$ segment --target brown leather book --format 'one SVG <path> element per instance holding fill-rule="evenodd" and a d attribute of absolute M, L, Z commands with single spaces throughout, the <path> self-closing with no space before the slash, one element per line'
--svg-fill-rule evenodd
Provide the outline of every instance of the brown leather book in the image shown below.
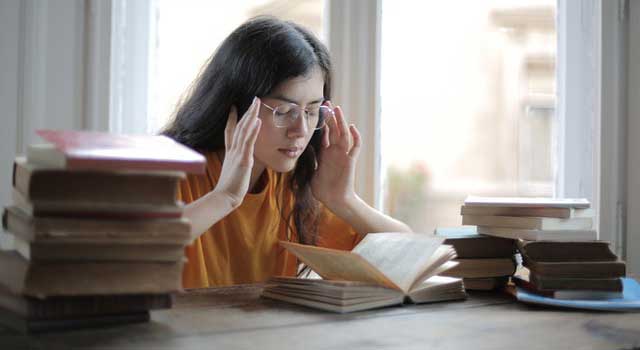
<path fill-rule="evenodd" d="M 58 242 L 54 241 L 40 242 L 29 242 L 17 236 L 6 233 L 0 233 L 0 248 L 6 245 L 8 249 L 14 249 L 23 257 L 32 262 L 58 262 L 62 261 L 69 262 L 84 262 L 89 261 L 98 262 L 102 261 L 117 262 L 172 262 L 181 261 L 184 256 L 184 244 L 130 243 L 113 243 L 108 241 L 100 242 Z"/>
<path fill-rule="evenodd" d="M 459 263 L 457 265 L 448 270 L 440 274 L 446 276 L 464 278 L 499 277 L 502 276 L 510 276 L 516 271 L 516 264 L 513 258 L 484 258 L 482 259 L 456 259 L 452 261 Z"/>
<path fill-rule="evenodd" d="M 173 301 L 172 295 L 167 293 L 163 294 L 106 295 L 97 295 L 66 297 L 50 297 L 42 299 L 13 294 L 4 288 L 0 288 L 0 308 L 11 312 L 20 317 L 32 320 L 59 319 L 100 315 L 119 314 L 171 308 Z"/>
<path fill-rule="evenodd" d="M 10 232 L 28 242 L 33 242 L 106 243 L 114 244 L 121 243 L 185 244 L 190 242 L 190 224 L 188 220 L 183 218 L 171 219 L 137 219 L 127 220 L 84 218 L 46 217 L 35 217 L 26 213 L 17 207 L 12 206 L 5 209 L 3 216 L 3 226 L 5 230 Z"/>
<path fill-rule="evenodd" d="M 515 241 L 510 239 L 480 235 L 476 233 L 475 227 L 454 227 L 450 228 L 437 228 L 434 235 L 445 238 L 444 244 L 450 245 L 454 247 L 458 258 L 462 259 L 479 258 L 512 258 L 516 251 L 515 246 Z"/>
<path fill-rule="evenodd" d="M 0 324 L 10 329 L 26 334 L 78 329 L 87 328 L 93 328 L 134 323 L 142 323 L 150 321 L 149 311 L 142 311 L 119 314 L 81 316 L 64 318 L 42 319 L 33 319 L 22 317 L 10 311 L 0 308 Z"/>
<path fill-rule="evenodd" d="M 49 144 L 43 145 L 31 145 L 27 150 L 27 159 L 31 163 L 73 170 L 90 170 L 111 171 L 115 170 L 152 171 L 160 170 L 181 171 L 200 174 L 204 174 L 206 160 L 202 155 L 179 143 L 165 136 L 149 135 L 126 135 L 87 131 L 65 130 L 39 130 L 35 132 Z"/>
<path fill-rule="evenodd" d="M 532 273 L 550 278 L 613 278 L 624 277 L 626 272 L 626 266 L 624 261 L 580 261 L 558 262 L 540 262 L 529 258 L 526 254 L 522 254 L 523 260 L 523 265 L 527 267 Z"/>
<path fill-rule="evenodd" d="M 178 205 L 176 200 L 179 181 L 185 177 L 184 172 L 166 171 L 149 171 L 145 172 L 119 171 L 70 171 L 65 169 L 44 167 L 28 163 L 25 157 L 17 157 L 14 162 L 13 179 L 13 185 L 26 200 L 33 202 L 45 201 L 93 203 L 130 205 L 139 204 L 165 206 L 174 206 Z"/>
<path fill-rule="evenodd" d="M 520 240 L 516 242 L 519 251 L 533 261 L 542 262 L 561 262 L 594 261 L 615 261 L 619 259 L 610 249 L 609 242 L 603 241 L 532 241 Z"/>
<path fill-rule="evenodd" d="M 494 290 L 504 288 L 507 284 L 509 280 L 509 276 L 503 276 L 499 277 L 493 277 L 471 278 L 463 278 L 465 290 L 478 290 L 483 291 Z"/>
<path fill-rule="evenodd" d="M 529 276 L 529 281 L 534 285 L 537 290 L 544 291 L 567 290 L 588 290 L 601 291 L 622 292 L 622 280 L 619 278 L 556 278 L 542 276 L 531 273 Z"/>
<path fill-rule="evenodd" d="M 14 294 L 41 298 L 55 296 L 103 295 L 136 294 L 160 294 L 173 292 L 181 290 L 182 272 L 183 262 L 85 262 L 81 263 L 73 262 L 40 263 L 28 261 L 14 251 L 0 251 L 0 285 Z"/>

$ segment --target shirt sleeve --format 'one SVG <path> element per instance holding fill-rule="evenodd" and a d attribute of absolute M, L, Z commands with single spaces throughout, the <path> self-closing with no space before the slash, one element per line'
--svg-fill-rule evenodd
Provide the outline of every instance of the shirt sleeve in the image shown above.
<path fill-rule="evenodd" d="M 318 225 L 318 238 L 316 242 L 317 246 L 328 248 L 344 250 L 352 250 L 355 246 L 365 235 L 357 233 L 353 227 L 327 209 L 323 207 Z"/>

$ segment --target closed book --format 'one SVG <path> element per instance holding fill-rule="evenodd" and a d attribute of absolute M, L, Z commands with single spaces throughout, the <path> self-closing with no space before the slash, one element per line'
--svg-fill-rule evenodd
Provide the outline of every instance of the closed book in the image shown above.
<path fill-rule="evenodd" d="M 626 272 L 626 264 L 622 261 L 609 261 L 557 262 L 542 262 L 533 260 L 525 254 L 522 254 L 523 263 L 532 273 L 546 277 L 563 278 L 611 278 L 624 277 Z"/>
<path fill-rule="evenodd" d="M 622 282 L 620 278 L 563 278 L 547 277 L 530 273 L 529 276 L 529 281 L 539 290 L 547 291 L 564 290 L 590 290 L 603 291 L 618 292 L 622 291 Z"/>
<path fill-rule="evenodd" d="M 147 171 L 143 172 L 123 171 L 106 172 L 102 171 L 69 171 L 65 169 L 43 167 L 28 163 L 24 157 L 17 157 L 14 162 L 13 185 L 27 201 L 45 201 L 120 204 L 126 205 L 137 204 L 167 206 L 174 206 L 178 204 L 176 199 L 179 181 L 184 178 L 184 172 L 166 171 Z"/>
<path fill-rule="evenodd" d="M 547 241 L 543 240 L 537 241 L 518 240 L 516 244 L 520 252 L 527 255 L 532 260 L 543 262 L 561 262 L 584 261 L 615 261 L 619 258 L 611 251 L 609 242 L 596 240 L 588 241 Z"/>
<path fill-rule="evenodd" d="M 506 286 L 509 280 L 509 276 L 502 276 L 500 277 L 491 277 L 469 278 L 463 278 L 463 281 L 465 290 L 473 290 L 484 291 L 495 290 L 503 288 Z"/>
<path fill-rule="evenodd" d="M 539 290 L 534 284 L 530 282 L 528 276 L 517 275 L 512 277 L 512 280 L 515 285 L 527 291 L 538 295 L 561 300 L 603 300 L 621 298 L 623 295 L 623 291 L 611 291 L 589 290 Z"/>
<path fill-rule="evenodd" d="M 12 192 L 13 205 L 20 208 L 24 212 L 32 216 L 41 217 L 86 217 L 110 219 L 142 219 L 165 218 L 177 218 L 181 217 L 184 209 L 182 203 L 175 203 L 167 205 L 158 205 L 143 203 L 117 203 L 82 201 L 71 201 L 63 199 L 43 200 L 37 200 L 31 201 L 23 196 L 15 187 Z"/>
<path fill-rule="evenodd" d="M 3 228 L 26 241 L 42 242 L 99 243 L 126 243 L 185 244 L 191 241 L 190 231 L 191 227 L 190 223 L 186 218 L 168 219 L 101 220 L 92 218 L 40 217 L 35 217 L 26 213 L 19 208 L 12 206 L 5 209 L 3 216 Z"/>
<path fill-rule="evenodd" d="M 0 245 L 6 250 L 13 249 L 26 259 L 32 262 L 84 262 L 89 261 L 98 262 L 102 261 L 111 262 L 174 262 L 183 260 L 184 254 L 184 244 L 166 244 L 144 243 L 133 244 L 129 243 L 95 242 L 58 242 L 54 241 L 40 242 L 29 242 L 20 237 L 0 232 Z"/>
<path fill-rule="evenodd" d="M 104 295 L 113 294 L 163 294 L 181 290 L 181 283 L 183 262 L 85 262 L 81 263 L 73 262 L 39 263 L 29 262 L 16 252 L 12 251 L 0 251 L 0 286 L 8 289 L 11 293 L 39 298 L 54 296 Z"/>
<path fill-rule="evenodd" d="M 463 227 L 438 228 L 434 231 L 436 236 L 445 238 L 444 244 L 450 245 L 455 248 L 457 257 L 462 259 L 475 258 L 510 258 L 516 253 L 515 244 L 515 240 L 489 236 L 477 234 L 476 227 L 470 226 Z"/>
<path fill-rule="evenodd" d="M 172 294 L 145 294 L 123 295 L 97 295 L 66 297 L 50 297 L 42 299 L 13 294 L 0 287 L 0 308 L 11 312 L 20 317 L 33 320 L 44 319 L 62 319 L 66 318 L 128 313 L 171 308 L 173 301 Z"/>
<path fill-rule="evenodd" d="M 28 146 L 27 157 L 29 163 L 72 170 L 98 170 L 102 171 L 125 170 L 149 171 L 162 170 L 181 171 L 200 174 L 205 172 L 205 157 L 165 136 L 149 135 L 123 135 L 100 132 L 65 130 L 36 130 L 37 134 L 45 140 L 48 144 Z"/>
<path fill-rule="evenodd" d="M 590 203 L 587 199 L 581 198 L 560 198 L 538 197 L 492 197 L 468 196 L 465 200 L 464 205 L 485 206 L 508 207 L 546 208 L 570 208 L 583 209 L 590 208 Z"/>
<path fill-rule="evenodd" d="M 498 216 L 463 215 L 462 224 L 467 225 L 485 226 L 514 228 L 538 230 L 591 230 L 593 225 L 592 218 L 570 218 L 566 219 L 534 217 L 520 217 Z"/>
<path fill-rule="evenodd" d="M 536 241 L 540 240 L 557 241 L 591 241 L 597 239 L 597 230 L 540 230 L 513 228 L 497 227 L 483 226 L 477 226 L 478 233 L 498 237 L 513 239 L 518 239 Z"/>
<path fill-rule="evenodd" d="M 454 259 L 458 264 L 450 269 L 440 274 L 446 276 L 465 278 L 493 277 L 510 276 L 515 272 L 516 264 L 513 258 L 486 258 L 482 259 Z"/>
<path fill-rule="evenodd" d="M 461 208 L 461 215 L 475 215 L 498 216 L 527 217 L 571 218 L 593 217 L 593 210 L 591 209 L 564 208 L 546 207 L 521 207 L 499 206 L 473 205 L 463 205 Z"/>
<path fill-rule="evenodd" d="M 97 315 L 70 317 L 66 318 L 40 319 L 31 319 L 22 317 L 10 311 L 0 308 L 0 325 L 4 326 L 15 331 L 27 334 L 81 329 L 90 328 L 99 328 L 103 327 L 136 323 L 144 323 L 150 321 L 150 316 L 149 311 L 142 311 L 118 314 Z"/>

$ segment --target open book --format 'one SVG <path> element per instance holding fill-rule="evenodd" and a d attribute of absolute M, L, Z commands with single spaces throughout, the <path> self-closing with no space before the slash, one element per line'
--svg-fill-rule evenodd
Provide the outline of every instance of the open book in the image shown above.
<path fill-rule="evenodd" d="M 466 297 L 461 279 L 435 276 L 457 264 L 450 260 L 456 257 L 455 250 L 450 246 L 442 244 L 444 238 L 420 234 L 396 233 L 377 233 L 368 235 L 351 251 L 336 250 L 287 242 L 279 242 L 283 246 L 311 268 L 324 279 L 306 279 L 279 277 L 272 279 L 263 292 L 263 296 L 270 298 L 335 312 L 349 312 L 405 303 L 405 301 L 419 303 L 461 299 Z"/>

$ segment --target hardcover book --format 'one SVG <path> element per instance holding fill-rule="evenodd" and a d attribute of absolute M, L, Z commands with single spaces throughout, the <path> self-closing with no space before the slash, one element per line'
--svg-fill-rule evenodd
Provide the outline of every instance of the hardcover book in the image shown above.
<path fill-rule="evenodd" d="M 192 173 L 201 174 L 205 172 L 205 158 L 200 154 L 184 146 L 165 136 L 147 135 L 122 135 L 100 132 L 65 130 L 36 130 L 37 134 L 45 140 L 47 144 L 30 146 L 27 151 L 27 158 L 29 163 L 72 170 L 100 170 L 104 171 L 123 170 L 153 171 L 162 170 L 182 171 Z"/>
<path fill-rule="evenodd" d="M 265 288 L 263 295 L 268 298 L 277 299 L 335 312 L 347 312 L 398 304 L 406 300 L 418 303 L 435 301 L 463 299 L 465 295 L 461 279 L 433 277 L 457 264 L 449 261 L 455 257 L 455 252 L 451 246 L 442 245 L 443 238 L 420 234 L 398 233 L 377 233 L 369 234 L 350 251 L 337 250 L 286 242 L 280 242 L 283 246 L 316 272 L 322 279 L 272 280 L 271 287 Z M 304 285 L 304 290 L 295 289 L 292 285 Z M 361 299 L 350 300 L 354 295 Z"/>

